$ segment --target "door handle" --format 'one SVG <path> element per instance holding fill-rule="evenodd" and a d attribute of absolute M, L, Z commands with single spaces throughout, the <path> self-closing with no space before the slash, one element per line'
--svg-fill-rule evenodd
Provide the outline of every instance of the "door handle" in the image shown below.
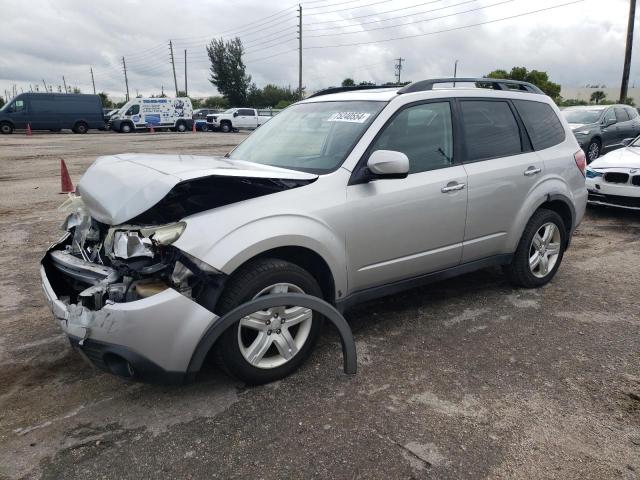
<path fill-rule="evenodd" d="M 532 176 L 542 172 L 541 168 L 538 168 L 531 166 L 524 171 L 524 175 L 527 176 Z"/>
<path fill-rule="evenodd" d="M 443 193 L 447 193 L 449 192 L 463 190 L 461 189 L 465 188 L 466 184 L 462 183 L 458 183 L 452 184 L 451 183 L 446 186 L 441 188 L 441 192 Z"/>

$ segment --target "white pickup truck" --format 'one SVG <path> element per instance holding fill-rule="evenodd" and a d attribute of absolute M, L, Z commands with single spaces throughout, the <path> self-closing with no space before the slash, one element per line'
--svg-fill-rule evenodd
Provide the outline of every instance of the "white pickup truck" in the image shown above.
<path fill-rule="evenodd" d="M 257 110 L 252 108 L 231 108 L 222 113 L 216 114 L 211 114 L 206 117 L 209 130 L 219 130 L 225 133 L 240 129 L 255 129 L 262 125 L 273 117 L 270 115 L 259 115 Z"/>

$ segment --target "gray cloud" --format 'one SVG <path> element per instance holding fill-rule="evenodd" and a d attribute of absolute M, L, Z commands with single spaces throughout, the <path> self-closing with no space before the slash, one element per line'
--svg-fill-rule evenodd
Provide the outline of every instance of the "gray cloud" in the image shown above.
<path fill-rule="evenodd" d="M 315 0 L 304 3 L 304 83 L 310 91 L 338 83 L 346 77 L 377 82 L 391 81 L 394 77 L 394 59 L 400 56 L 406 59 L 402 79 L 411 80 L 452 74 L 454 60 L 459 59 L 459 75 L 478 76 L 492 70 L 520 65 L 548 71 L 554 80 L 567 85 L 599 83 L 615 86 L 620 82 L 628 11 L 628 0 L 592 0 L 536 14 L 464 29 L 458 28 L 564 3 L 570 0 L 515 0 L 468 13 L 461 12 L 500 3 L 500 0 L 431 0 L 355 1 Z M 199 96 L 216 94 L 208 79 L 205 44 L 213 35 L 238 33 L 247 47 L 246 60 L 248 71 L 259 86 L 268 82 L 296 86 L 298 73 L 295 6 L 285 2 L 203 0 L 178 2 L 166 0 L 114 0 L 110 2 L 90 2 L 33 0 L 29 2 L 10 2 L 3 5 L 3 34 L 0 38 L 0 95 L 14 84 L 26 90 L 30 84 L 62 84 L 62 77 L 85 92 L 91 90 L 89 67 L 93 66 L 97 90 L 105 90 L 116 98 L 125 95 L 120 57 L 126 56 L 131 91 L 148 94 L 173 91 L 173 77 L 169 60 L 168 39 L 174 39 L 178 87 L 183 89 L 183 51 L 187 48 L 190 94 Z M 411 35 L 415 38 L 334 48 L 329 45 L 372 42 Z M 630 80 L 640 86 L 640 71 L 634 62 Z M 370 30 L 396 24 L 406 24 L 400 27 Z M 426 5 L 387 13 L 421 3 Z M 639 46 L 637 40 L 634 48 L 637 56 Z M 405 18 L 384 20 L 401 15 Z M 448 29 L 458 30 L 433 34 Z M 444 18 L 425 20 L 455 14 Z"/>

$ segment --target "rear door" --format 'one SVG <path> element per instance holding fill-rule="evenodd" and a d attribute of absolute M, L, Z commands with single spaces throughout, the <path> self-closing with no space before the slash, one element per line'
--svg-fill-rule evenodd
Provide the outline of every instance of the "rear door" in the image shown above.
<path fill-rule="evenodd" d="M 507 99 L 472 98 L 458 100 L 463 132 L 464 164 L 468 177 L 468 207 L 462 259 L 463 263 L 506 253 L 508 234 L 517 215 L 529 192 L 544 174 L 544 163 L 534 151 L 512 102 Z"/>
<path fill-rule="evenodd" d="M 618 133 L 619 144 L 626 138 L 635 137 L 634 132 L 635 132 L 634 123 L 631 118 L 626 108 L 622 107 L 615 107 L 614 110 L 616 117 L 618 123 L 616 125 Z"/>
<path fill-rule="evenodd" d="M 347 204 L 350 210 L 350 221 L 346 230 L 350 290 L 355 291 L 413 277 L 458 265 L 461 257 L 467 201 L 466 172 L 455 158 L 451 101 L 439 100 L 406 106 L 394 115 L 374 141 L 365 155 L 365 159 L 375 150 L 392 150 L 406 153 L 410 162 L 410 173 L 405 179 L 385 179 L 347 186 Z"/>

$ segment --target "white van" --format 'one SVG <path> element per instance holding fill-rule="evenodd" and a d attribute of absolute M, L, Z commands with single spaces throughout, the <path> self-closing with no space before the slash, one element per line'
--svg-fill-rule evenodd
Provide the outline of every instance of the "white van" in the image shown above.
<path fill-rule="evenodd" d="M 187 97 L 173 98 L 135 98 L 126 103 L 110 120 L 110 129 L 123 133 L 128 133 L 142 129 L 148 129 L 152 126 L 157 129 L 169 129 L 180 132 L 192 129 L 193 123 L 193 112 L 191 100 Z"/>

